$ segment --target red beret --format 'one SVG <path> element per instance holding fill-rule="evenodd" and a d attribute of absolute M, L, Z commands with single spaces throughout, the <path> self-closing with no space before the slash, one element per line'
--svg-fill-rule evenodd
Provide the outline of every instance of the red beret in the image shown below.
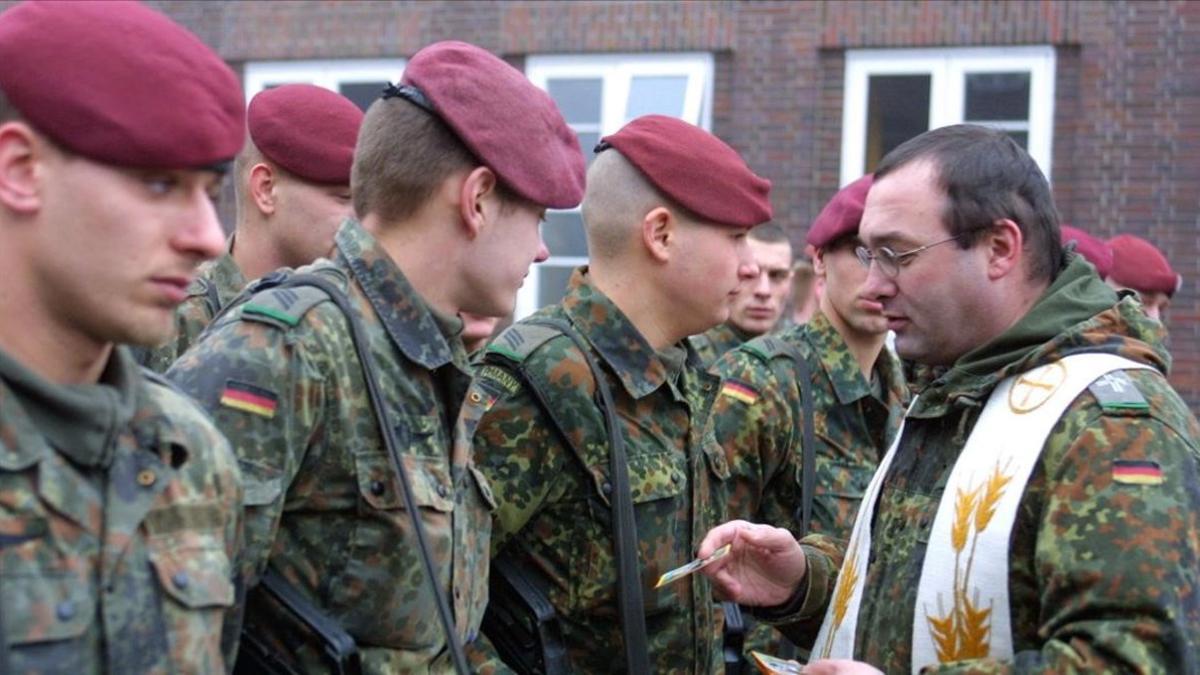
<path fill-rule="evenodd" d="M 250 102 L 247 118 L 251 140 L 262 154 L 288 171 L 308 181 L 325 184 L 349 184 L 354 149 L 364 113 L 352 102 L 338 93 L 310 84 L 287 84 L 258 93 Z"/>
<path fill-rule="evenodd" d="M 820 212 L 807 233 L 806 242 L 815 249 L 820 249 L 843 236 L 857 233 L 863 216 L 865 201 L 873 181 L 873 174 L 867 174 L 839 190 Z"/>
<path fill-rule="evenodd" d="M 418 89 L 415 95 L 400 88 L 394 93 L 420 105 L 429 105 L 475 155 L 501 178 L 507 186 L 523 197 L 543 206 L 555 208 L 569 208 L 578 205 L 583 196 L 586 167 L 576 134 L 565 122 L 557 106 L 547 93 L 537 88 L 518 70 L 484 49 L 459 41 L 442 41 L 426 47 L 415 54 L 405 67 L 402 83 Z"/>
<path fill-rule="evenodd" d="M 1113 254 L 1113 263 L 1110 279 L 1121 286 L 1144 292 L 1162 292 L 1172 296 L 1181 285 L 1183 279 L 1171 267 L 1165 256 L 1150 242 L 1132 235 L 1124 234 L 1108 240 Z"/>
<path fill-rule="evenodd" d="M 1097 238 L 1082 230 L 1068 225 L 1061 225 L 1061 240 L 1064 245 L 1074 241 L 1076 245 L 1076 252 L 1093 265 L 1102 279 L 1108 278 L 1112 271 L 1114 254 L 1112 249 L 1107 242 Z"/>
<path fill-rule="evenodd" d="M 646 115 L 631 121 L 614 134 L 602 138 L 597 148 L 598 152 L 610 147 L 615 149 L 632 164 L 657 188 L 668 197 L 706 221 L 741 228 L 750 228 L 772 219 L 772 208 L 769 200 L 770 182 L 754 174 L 736 151 L 712 134 L 677 118 L 660 115 Z"/>
<path fill-rule="evenodd" d="M 245 135 L 244 97 L 237 77 L 221 59 L 190 32 L 156 12 L 134 2 L 26 2 L 0 15 L 0 90 L 31 125 L 67 149 L 99 162 L 138 168 L 167 169 L 202 168 L 232 159 L 241 150 Z"/>

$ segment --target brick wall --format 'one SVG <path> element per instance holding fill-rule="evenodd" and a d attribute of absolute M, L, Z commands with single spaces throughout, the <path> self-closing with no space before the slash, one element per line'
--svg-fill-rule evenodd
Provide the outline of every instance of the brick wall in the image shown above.
<path fill-rule="evenodd" d="M 431 41 L 452 38 L 474 42 L 519 63 L 526 54 L 661 51 L 707 51 L 715 53 L 713 129 L 746 155 L 751 166 L 774 181 L 776 213 L 797 239 L 838 185 L 845 48 L 955 47 L 1051 44 L 1057 51 L 1052 181 L 1063 219 L 1103 236 L 1128 231 L 1159 242 L 1186 280 L 1168 315 L 1175 363 L 1172 380 L 1196 410 L 1200 405 L 1200 75 L 1200 3 L 1162 0 L 1095 2 L 1053 1 L 984 2 L 848 1 L 826 2 L 438 2 L 200 2 L 167 0 L 153 4 L 189 27 L 236 66 L 248 60 L 407 56 Z"/>

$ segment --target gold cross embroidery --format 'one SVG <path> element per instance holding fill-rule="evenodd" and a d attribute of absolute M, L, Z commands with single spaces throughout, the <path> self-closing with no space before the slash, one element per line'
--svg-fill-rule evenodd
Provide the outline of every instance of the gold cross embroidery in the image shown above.
<path fill-rule="evenodd" d="M 1059 362 L 1054 362 L 1018 377 L 1009 392 L 1008 403 L 1011 410 L 1017 414 L 1025 414 L 1035 410 L 1048 401 L 1066 379 L 1067 373 L 1066 368 Z"/>

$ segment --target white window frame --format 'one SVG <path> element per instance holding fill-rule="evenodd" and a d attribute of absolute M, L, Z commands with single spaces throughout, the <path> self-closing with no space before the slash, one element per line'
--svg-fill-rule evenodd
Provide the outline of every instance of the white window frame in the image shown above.
<path fill-rule="evenodd" d="M 1046 176 L 1050 175 L 1053 133 L 1056 54 L 1052 46 L 944 48 L 934 49 L 867 49 L 846 51 L 840 182 L 844 186 L 864 174 L 869 77 L 874 75 L 931 74 L 930 105 L 930 129 L 962 123 L 965 103 L 965 76 L 972 73 L 1030 71 L 1030 113 L 1028 125 L 1028 151 Z M 1008 122 L 981 122 L 988 126 L 1009 130 L 1025 130 L 1024 124 Z"/>
<path fill-rule="evenodd" d="M 270 85 L 277 84 L 306 83 L 313 84 L 337 92 L 340 84 L 385 81 L 393 83 L 399 81 L 406 63 L 406 59 L 339 59 L 247 62 L 244 75 L 246 101 Z"/>
<path fill-rule="evenodd" d="M 683 119 L 711 131 L 713 88 L 713 54 L 705 52 L 683 52 L 661 54 L 589 54 L 531 55 L 526 58 L 526 74 L 532 83 L 546 91 L 551 79 L 589 78 L 602 80 L 601 115 L 599 124 L 571 125 L 577 132 L 596 133 L 602 136 L 614 133 L 627 121 L 625 117 L 631 83 L 634 77 L 686 75 L 688 82 L 684 97 Z M 518 293 L 514 315 L 517 320 L 537 311 L 542 265 L 549 263 L 556 267 L 575 267 L 589 262 L 585 256 L 553 256 L 546 261 L 532 266 L 526 281 Z M 593 148 L 582 148 L 586 155 Z"/>

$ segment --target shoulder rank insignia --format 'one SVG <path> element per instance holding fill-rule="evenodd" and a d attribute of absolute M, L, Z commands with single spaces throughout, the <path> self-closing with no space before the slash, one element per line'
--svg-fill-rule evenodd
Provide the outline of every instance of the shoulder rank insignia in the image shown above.
<path fill-rule="evenodd" d="M 1149 405 L 1136 385 L 1125 371 L 1116 370 L 1106 374 L 1092 382 L 1089 386 L 1089 390 L 1095 397 L 1104 411 L 1145 411 L 1149 409 Z"/>
<path fill-rule="evenodd" d="M 740 380 L 731 378 L 724 381 L 719 394 L 731 397 L 748 405 L 752 405 L 756 402 L 760 395 L 758 390 L 750 385 Z"/>
<path fill-rule="evenodd" d="M 270 391 L 262 388 L 228 379 L 220 397 L 220 405 L 268 418 L 273 418 L 277 407 L 278 396 Z"/>

